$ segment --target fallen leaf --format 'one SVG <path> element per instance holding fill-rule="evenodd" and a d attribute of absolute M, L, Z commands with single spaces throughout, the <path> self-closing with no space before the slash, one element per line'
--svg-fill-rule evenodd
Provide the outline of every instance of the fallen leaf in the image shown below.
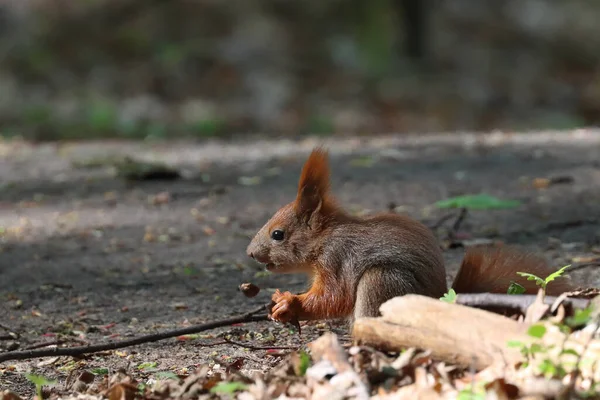
<path fill-rule="evenodd" d="M 213 235 L 217 232 L 214 229 L 209 226 L 204 226 L 203 228 L 203 232 L 207 235 Z"/>
<path fill-rule="evenodd" d="M 575 263 L 590 263 L 598 261 L 600 261 L 600 256 L 581 256 L 577 257 L 574 257 L 570 260 Z"/>
<path fill-rule="evenodd" d="M 549 187 L 551 183 L 550 179 L 544 178 L 534 178 L 532 182 L 532 186 L 537 189 L 543 189 Z"/>
<path fill-rule="evenodd" d="M 178 302 L 173 304 L 173 308 L 176 310 L 183 310 L 188 309 L 188 305 L 182 302 Z"/>
<path fill-rule="evenodd" d="M 371 156 L 365 156 L 361 157 L 355 158 L 349 161 L 351 166 L 368 168 L 373 166 L 374 165 L 376 160 Z"/>
<path fill-rule="evenodd" d="M 148 202 L 152 205 L 161 205 L 169 203 L 171 200 L 171 196 L 169 192 L 165 191 L 163 191 L 153 196 L 149 196 Z"/>
<path fill-rule="evenodd" d="M 110 388 L 108 392 L 109 396 L 109 400 L 133 400 L 135 397 L 136 390 L 130 385 L 119 383 Z"/>
<path fill-rule="evenodd" d="M 469 195 L 459 196 L 439 201 L 434 204 L 437 208 L 462 208 L 483 210 L 488 209 L 498 209 L 515 208 L 521 204 L 521 202 L 516 200 L 503 200 L 487 194 L 479 194 L 475 195 Z"/>
<path fill-rule="evenodd" d="M 250 177 L 243 176 L 238 179 L 238 182 L 242 185 L 247 186 L 251 186 L 260 184 L 262 182 L 262 178 L 260 176 L 256 176 Z"/>

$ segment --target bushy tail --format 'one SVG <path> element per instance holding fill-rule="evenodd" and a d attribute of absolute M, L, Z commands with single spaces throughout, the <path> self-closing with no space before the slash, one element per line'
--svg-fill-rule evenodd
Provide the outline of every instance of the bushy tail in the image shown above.
<path fill-rule="evenodd" d="M 524 272 L 533 274 L 543 279 L 555 271 L 542 257 L 506 246 L 491 247 L 477 246 L 467 250 L 459 271 L 451 287 L 458 293 L 506 293 L 511 283 L 515 282 L 523 286 L 528 294 L 536 294 L 539 288 L 536 283 L 518 275 L 517 272 Z M 568 277 L 563 276 L 547 284 L 546 295 L 557 296 L 565 292 L 571 291 L 576 288 Z"/>

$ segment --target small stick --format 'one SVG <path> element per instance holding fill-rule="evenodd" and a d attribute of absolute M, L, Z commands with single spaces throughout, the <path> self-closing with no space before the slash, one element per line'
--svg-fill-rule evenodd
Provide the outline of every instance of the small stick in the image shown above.
<path fill-rule="evenodd" d="M 437 221 L 432 224 L 428 225 L 429 229 L 433 230 L 434 231 L 441 227 L 444 223 L 452 218 L 455 214 L 456 213 L 449 213 L 440 217 Z"/>
<path fill-rule="evenodd" d="M 512 295 L 504 294 L 484 293 L 466 294 L 458 293 L 456 300 L 457 304 L 478 308 L 502 308 L 515 309 L 525 313 L 528 307 L 536 301 L 536 295 Z M 584 309 L 590 304 L 590 299 L 571 298 L 567 298 L 561 303 L 567 306 L 571 306 L 577 309 Z M 551 296 L 544 296 L 544 304 L 552 305 L 557 299 L 557 297 Z"/>
<path fill-rule="evenodd" d="M 448 233 L 448 238 L 449 240 L 453 240 L 455 238 L 456 234 L 460 228 L 466 217 L 468 212 L 467 208 L 461 208 L 461 209 L 449 232 Z"/>
<path fill-rule="evenodd" d="M 21 360 L 33 358 L 65 356 L 78 356 L 86 354 L 128 347 L 145 343 L 155 342 L 165 339 L 183 335 L 196 333 L 220 327 L 228 326 L 239 323 L 263 321 L 268 320 L 267 315 L 254 315 L 266 309 L 264 305 L 257 308 L 242 315 L 179 329 L 167 331 L 155 334 L 146 335 L 131 339 L 95 345 L 77 347 L 19 351 L 7 352 L 0 354 L 0 363 L 11 360 Z"/>
<path fill-rule="evenodd" d="M 298 348 L 299 347 L 291 346 L 256 346 L 239 342 L 234 341 L 229 339 L 224 339 L 225 344 L 230 344 L 244 348 L 252 350 L 297 350 Z"/>

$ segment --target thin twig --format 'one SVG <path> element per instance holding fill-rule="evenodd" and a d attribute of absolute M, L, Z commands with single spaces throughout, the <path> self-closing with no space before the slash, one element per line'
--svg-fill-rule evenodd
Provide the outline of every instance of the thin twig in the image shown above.
<path fill-rule="evenodd" d="M 226 343 L 252 350 L 296 350 L 299 348 L 295 346 L 256 346 L 239 342 L 234 341 L 229 339 L 224 339 Z"/>
<path fill-rule="evenodd" d="M 449 213 L 442 216 L 436 221 L 432 224 L 428 225 L 429 229 L 433 230 L 434 231 L 441 227 L 444 223 L 452 218 L 455 214 L 454 212 L 450 213 Z"/>
<path fill-rule="evenodd" d="M 525 313 L 528 307 L 536 301 L 536 295 L 515 295 L 501 294 L 485 293 L 467 294 L 459 293 L 456 299 L 456 303 L 467 306 L 479 308 L 499 308 L 519 310 L 520 312 Z M 584 309 L 590 304 L 590 299 L 570 298 L 566 298 L 561 304 L 578 309 Z M 552 305 L 556 301 L 557 297 L 551 296 L 544 296 L 544 304 Z"/>
<path fill-rule="evenodd" d="M 140 337 L 127 340 L 95 345 L 87 346 L 38 350 L 18 351 L 8 352 L 0 354 L 0 362 L 11 360 L 21 360 L 33 358 L 64 356 L 80 356 L 86 354 L 109 350 L 117 349 L 147 343 L 159 341 L 165 339 L 183 335 L 196 333 L 216 328 L 235 324 L 268 320 L 267 315 L 254 315 L 265 310 L 265 305 L 242 315 L 179 329 L 167 331 L 161 333 L 146 335 Z"/>
<path fill-rule="evenodd" d="M 456 234 L 460 228 L 466 217 L 468 212 L 467 208 L 461 208 L 461 209 L 449 232 L 448 233 L 448 238 L 449 240 L 453 240 L 455 238 Z"/>

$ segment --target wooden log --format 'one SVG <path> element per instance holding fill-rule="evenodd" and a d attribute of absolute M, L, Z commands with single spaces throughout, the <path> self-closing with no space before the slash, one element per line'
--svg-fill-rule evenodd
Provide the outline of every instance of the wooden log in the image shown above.
<path fill-rule="evenodd" d="M 353 336 L 359 343 L 373 346 L 388 351 L 397 351 L 409 347 L 431 350 L 432 358 L 465 367 L 474 366 L 481 370 L 495 362 L 504 362 L 514 364 L 522 360 L 519 350 L 506 346 L 509 340 L 518 340 L 528 344 L 531 338 L 527 334 L 528 325 L 520 323 L 502 316 L 482 310 L 456 304 L 445 303 L 440 300 L 418 295 L 406 295 L 389 300 L 380 307 L 382 316 L 378 318 L 364 318 L 356 320 L 353 327 Z"/>

